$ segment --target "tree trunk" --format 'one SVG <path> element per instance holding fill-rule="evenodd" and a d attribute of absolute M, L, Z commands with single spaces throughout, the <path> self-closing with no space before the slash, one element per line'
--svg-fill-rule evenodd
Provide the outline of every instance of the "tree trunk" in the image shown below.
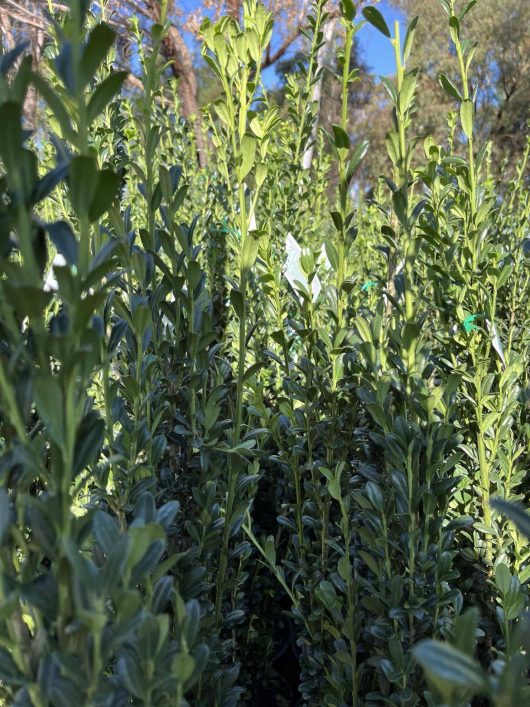
<path fill-rule="evenodd" d="M 318 137 L 319 118 L 322 95 L 324 72 L 322 72 L 319 79 L 315 85 L 313 91 L 313 102 L 316 103 L 316 116 L 314 121 L 310 138 L 302 159 L 302 166 L 304 170 L 310 169 L 312 163 L 315 145 Z M 323 40 L 317 55 L 317 65 L 319 69 L 325 65 L 330 51 L 330 45 L 334 34 L 336 19 L 331 17 L 324 26 L 323 31 Z"/>
<path fill-rule="evenodd" d="M 30 83 L 24 100 L 23 111 L 25 127 L 33 132 L 37 126 L 37 115 L 38 95 L 33 83 Z M 45 35 L 43 30 L 39 29 L 32 35 L 31 42 L 31 51 L 33 63 L 33 70 L 37 70 L 43 52 Z"/>
<path fill-rule="evenodd" d="M 241 5 L 241 0 L 227 0 L 226 5 L 227 14 L 232 17 L 237 21 L 241 20 L 240 19 Z"/>
<path fill-rule="evenodd" d="M 162 51 L 165 58 L 170 64 L 174 76 L 178 82 L 178 93 L 181 103 L 182 115 L 192 123 L 198 154 L 198 160 L 201 167 L 207 166 L 207 155 L 205 147 L 205 139 L 203 134 L 197 95 L 197 80 L 191 54 L 180 32 L 176 26 L 171 24 L 162 44 Z M 160 22 L 160 6 L 158 0 L 146 0 L 146 6 L 153 22 Z"/>

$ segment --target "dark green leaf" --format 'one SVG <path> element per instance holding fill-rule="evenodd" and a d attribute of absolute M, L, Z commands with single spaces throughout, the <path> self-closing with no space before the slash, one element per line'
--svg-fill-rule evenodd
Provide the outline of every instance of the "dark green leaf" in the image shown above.
<path fill-rule="evenodd" d="M 99 84 L 93 93 L 87 108 L 87 120 L 90 125 L 113 99 L 120 90 L 129 73 L 122 71 L 114 73 L 109 76 Z"/>
<path fill-rule="evenodd" d="M 349 182 L 352 178 L 360 164 L 364 158 L 369 148 L 370 144 L 367 140 L 362 140 L 354 149 L 348 164 L 347 169 L 347 181 Z"/>
<path fill-rule="evenodd" d="M 58 76 L 60 77 L 65 87 L 72 96 L 75 95 L 76 90 L 75 86 L 74 65 L 73 60 L 72 47 L 70 43 L 66 43 L 62 45 L 59 53 L 55 59 L 55 65 Z"/>
<path fill-rule="evenodd" d="M 335 147 L 338 149 L 342 149 L 349 150 L 350 146 L 350 141 L 349 137 L 345 131 L 338 125 L 333 124 L 332 127 Z"/>
<path fill-rule="evenodd" d="M 15 662 L 9 653 L 4 649 L 0 647 L 0 680 L 7 685 L 17 686 L 21 686 L 27 683 L 27 680 L 18 668 Z"/>
<path fill-rule="evenodd" d="M 50 171 L 38 181 L 34 188 L 31 199 L 31 203 L 34 205 L 38 203 L 48 196 L 53 190 L 68 175 L 68 164 L 63 163 Z"/>
<path fill-rule="evenodd" d="M 0 64 L 0 74 L 5 78 L 18 59 L 30 45 L 30 41 L 26 41 L 16 45 L 15 47 L 6 53 L 1 57 Z"/>
<path fill-rule="evenodd" d="M 112 328 L 111 333 L 109 338 L 108 349 L 108 353 L 110 354 L 114 352 L 122 338 L 124 337 L 128 327 L 128 323 L 124 319 L 119 319 L 116 323 Z"/>
<path fill-rule="evenodd" d="M 9 536 L 12 519 L 9 497 L 7 493 L 4 489 L 0 489 L 0 547 L 2 547 Z"/>
<path fill-rule="evenodd" d="M 105 57 L 108 53 L 114 41 L 115 35 L 114 31 L 106 24 L 101 21 L 91 32 L 82 54 L 81 63 L 81 88 L 83 88 L 92 80 Z"/>
<path fill-rule="evenodd" d="M 98 175 L 97 164 L 95 158 L 86 156 L 75 156 L 71 162 L 69 172 L 69 180 L 70 196 L 74 210 L 77 215 L 88 215 L 98 184 Z"/>
<path fill-rule="evenodd" d="M 152 602 L 152 610 L 155 614 L 164 612 L 169 604 L 173 590 L 173 579 L 169 576 L 162 576 L 156 584 L 153 591 Z"/>
<path fill-rule="evenodd" d="M 355 18 L 356 12 L 356 8 L 352 0 L 341 0 L 341 10 L 344 17 L 348 22 L 352 22 Z"/>
<path fill-rule="evenodd" d="M 113 171 L 109 169 L 104 169 L 99 174 L 97 185 L 90 207 L 89 213 L 89 217 L 92 222 L 98 220 L 111 206 L 116 196 L 120 183 L 120 177 Z"/>
<path fill-rule="evenodd" d="M 126 655 L 119 658 L 118 663 L 118 672 L 120 681 L 127 691 L 133 696 L 141 700 L 143 694 L 142 689 L 142 684 L 140 679 L 141 673 L 140 666 L 136 665 L 131 655 Z"/>
<path fill-rule="evenodd" d="M 52 87 L 38 74 L 32 74 L 32 81 L 37 91 L 41 94 L 59 123 L 64 137 L 73 142 L 75 140 L 76 134 L 72 126 L 68 113 L 62 100 Z"/>
<path fill-rule="evenodd" d="M 35 379 L 33 388 L 34 392 L 35 402 L 38 414 L 45 425 L 50 436 L 60 447 L 64 441 L 64 412 L 63 393 L 59 381 L 50 375 L 43 375 Z"/>
<path fill-rule="evenodd" d="M 94 515 L 92 523 L 94 535 L 99 546 L 106 555 L 110 554 L 113 548 L 119 540 L 121 536 L 116 522 L 111 515 L 103 511 L 97 511 Z"/>
<path fill-rule="evenodd" d="M 365 7 L 362 12 L 367 21 L 371 24 L 383 34 L 390 39 L 391 34 L 389 29 L 383 16 L 375 7 Z"/>
<path fill-rule="evenodd" d="M 21 119 L 22 121 L 21 108 L 17 103 L 11 102 L 7 102 L 0 106 L 0 155 L 8 171 L 17 172 L 19 168 L 23 137 Z"/>
<path fill-rule="evenodd" d="M 83 419 L 78 429 L 75 443 L 74 458 L 74 474 L 77 475 L 87 466 L 94 461 L 99 453 L 104 440 L 105 432 L 105 422 L 98 413 L 91 411 Z"/>
<path fill-rule="evenodd" d="M 58 222 L 46 224 L 45 228 L 58 253 L 62 255 L 68 264 L 73 265 L 77 265 L 78 243 L 70 226 L 66 221 L 56 221 Z"/>
<path fill-rule="evenodd" d="M 169 501 L 157 510 L 156 515 L 156 520 L 164 529 L 167 533 L 179 511 L 180 505 L 178 501 Z"/>

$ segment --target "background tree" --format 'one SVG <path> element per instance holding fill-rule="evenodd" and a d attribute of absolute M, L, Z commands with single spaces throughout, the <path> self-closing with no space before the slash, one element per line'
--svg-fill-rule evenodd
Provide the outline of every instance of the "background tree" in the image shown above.
<path fill-rule="evenodd" d="M 491 139 L 494 165 L 505 159 L 513 166 L 524 150 L 525 125 L 529 118 L 530 98 L 530 3 L 519 0 L 506 0 L 500 9 L 497 0 L 481 0 L 480 13 L 471 7 L 465 23 L 468 35 L 479 38 L 471 73 L 472 85 L 477 88 L 477 144 Z M 167 0 L 166 11 L 170 27 L 161 47 L 161 60 L 168 63 L 166 75 L 168 87 L 176 80 L 181 113 L 194 127 L 200 164 L 204 165 L 206 153 L 199 116 L 201 107 L 217 96 L 218 86 L 200 55 L 200 24 L 205 17 L 216 18 L 225 12 L 236 18 L 241 13 L 241 0 L 203 0 L 197 3 L 186 0 Z M 420 66 L 418 99 L 413 128 L 418 135 L 434 134 L 438 141 L 447 137 L 447 113 L 455 107 L 439 83 L 438 76 L 442 72 L 455 80 L 458 72 L 456 55 L 447 51 L 448 43 L 443 29 L 445 12 L 439 0 L 388 0 L 408 18 L 421 15 L 410 65 Z M 351 64 L 360 69 L 360 80 L 351 87 L 351 108 L 356 114 L 351 123 L 355 139 L 369 138 L 372 146 L 357 175 L 360 186 L 372 185 L 386 165 L 385 135 L 390 126 L 388 96 L 382 84 L 371 76 L 357 43 Z M 118 32 L 121 62 L 130 71 L 128 84 L 142 90 L 142 76 L 138 61 L 138 39 L 131 30 L 133 18 L 137 18 L 141 32 L 140 41 L 149 49 L 151 25 L 160 21 L 161 0 L 101 0 L 104 17 Z M 262 68 L 277 67 L 278 85 L 269 80 L 276 101 L 282 102 L 283 74 L 297 69 L 297 61 L 304 42 L 301 31 L 309 0 L 268 0 L 267 5 L 275 17 L 274 37 L 263 59 Z M 9 47 L 21 39 L 29 41 L 29 50 L 37 64 L 45 47 L 48 25 L 45 10 L 67 10 L 66 4 L 49 0 L 0 0 L 0 29 L 4 46 Z M 330 128 L 338 112 L 337 90 L 332 75 L 342 41 L 335 0 L 329 0 L 328 9 L 331 15 L 326 46 L 322 49 L 320 59 L 326 68 L 322 81 L 316 88 L 315 100 L 321 104 L 319 125 Z M 33 128 L 36 118 L 35 93 L 30 89 L 25 106 L 26 125 Z M 466 4 L 462 0 L 458 6 L 460 11 Z"/>
<path fill-rule="evenodd" d="M 2 46 L 5 50 L 11 50 L 18 41 L 24 41 L 28 43 L 28 51 L 32 56 L 34 68 L 37 68 L 41 58 L 45 42 L 46 32 L 46 21 L 38 4 L 29 0 L 0 0 L 0 34 Z M 34 87 L 30 85 L 24 103 L 24 115 L 27 127 L 31 129 L 35 128 L 37 117 L 37 97 Z"/>
<path fill-rule="evenodd" d="M 477 145 L 490 138 L 492 142 L 494 159 L 501 160 L 506 155 L 513 165 L 525 147 L 525 126 L 530 116 L 530 3 L 524 0 L 480 0 L 480 9 L 472 8 L 466 17 L 465 30 L 468 37 L 477 38 L 478 42 L 471 68 L 472 87 L 477 89 Z M 419 79 L 418 108 L 415 120 L 416 128 L 420 134 L 433 133 L 439 137 L 443 135 L 447 111 L 455 107 L 438 82 L 438 76 L 442 71 L 451 79 L 457 80 L 458 65 L 456 55 L 448 52 L 448 42 L 444 27 L 447 17 L 439 0 L 392 0 L 392 4 L 410 17 L 421 15 L 410 65 L 420 66 Z M 457 7 L 460 12 L 467 3 L 457 2 Z"/>
<path fill-rule="evenodd" d="M 190 5 L 186 0 L 167 0 L 166 4 L 158 0 L 101 0 L 99 4 L 105 19 L 118 33 L 122 62 L 130 72 L 129 83 L 140 90 L 142 86 L 142 79 L 135 61 L 138 51 L 136 38 L 131 30 L 131 22 L 135 17 L 142 31 L 141 41 L 147 46 L 151 42 L 149 31 L 152 24 L 160 22 L 162 10 L 170 26 L 161 46 L 163 58 L 168 64 L 168 77 L 176 80 L 181 112 L 193 125 L 197 143 L 199 160 L 202 166 L 205 162 L 204 138 L 200 125 L 199 80 L 198 75 L 203 67 L 198 41 L 201 21 L 207 16 L 214 19 L 226 13 L 237 19 L 241 13 L 242 0 L 208 0 Z M 67 11 L 67 4 L 48 0 L 0 0 L 0 27 L 5 45 L 9 46 L 22 39 L 30 40 L 30 50 L 37 61 L 41 54 L 48 28 L 47 10 Z M 299 38 L 308 6 L 308 0 L 270 0 L 265 3 L 275 16 L 275 31 L 274 40 L 263 59 L 263 69 L 272 66 L 286 55 Z M 28 122 L 33 125 L 34 118 L 29 118 L 29 112 L 36 110 L 34 104 L 31 111 L 28 105 Z M 202 71 L 202 84 L 208 80 Z"/>

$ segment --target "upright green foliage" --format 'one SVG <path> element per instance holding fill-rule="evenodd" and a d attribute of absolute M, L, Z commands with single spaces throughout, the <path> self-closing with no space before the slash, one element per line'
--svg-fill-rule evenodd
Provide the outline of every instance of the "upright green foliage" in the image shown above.
<path fill-rule="evenodd" d="M 478 613 L 476 609 L 470 609 L 455 620 L 450 644 L 434 641 L 424 641 L 414 649 L 415 655 L 425 670 L 432 692 L 428 694 L 428 704 L 456 707 L 469 704 L 469 700 L 477 696 L 487 696 L 493 705 L 500 707 L 509 704 L 525 703 L 530 695 L 530 689 L 523 676 L 528 670 L 528 615 L 523 613 L 525 599 L 517 576 L 512 575 L 507 566 L 501 563 L 495 569 L 495 584 L 499 592 L 499 606 L 495 607 L 503 628 L 504 650 L 498 657 L 493 676 L 483 670 L 473 655 L 476 649 L 476 638 L 482 633 L 478 627 Z M 529 517 L 525 510 L 516 503 L 496 499 L 491 503 L 495 509 L 512 520 L 520 532 L 528 539 L 530 535 Z"/>
<path fill-rule="evenodd" d="M 81 0 L 56 13 L 39 75 L 19 47 L 0 58 L 0 629 L 0 702 L 45 707 L 68 705 L 306 705 L 466 705 L 477 696 L 499 706 L 527 701 L 528 515 L 516 502 L 528 496 L 530 308 L 528 148 L 508 182 L 492 169 L 491 146 L 476 144 L 476 89 L 470 82 L 474 45 L 464 38 L 466 21 L 481 7 L 442 0 L 459 74 L 440 74 L 439 84 L 456 107 L 447 118 L 447 140 L 417 139 L 420 67 L 410 66 L 421 17 L 391 31 L 379 8 L 365 7 L 363 17 L 389 40 L 395 59 L 395 77 L 381 79 L 392 105 L 392 125 L 386 137 L 389 170 L 367 195 L 357 193 L 357 172 L 370 147 L 359 140 L 349 94 L 359 74 L 350 67 L 356 34 L 364 23 L 350 0 L 339 2 L 340 18 L 326 0 L 314 0 L 303 28 L 306 56 L 287 80 L 284 107 L 272 106 L 261 78 L 262 58 L 274 40 L 271 16 L 259 2 L 246 0 L 240 24 L 233 17 L 202 25 L 203 54 L 221 90 L 203 117 L 210 163 L 205 170 L 197 166 L 193 126 L 180 116 L 175 91 L 164 90 L 166 68 L 159 56 L 166 35 L 166 3 L 160 3 L 160 24 L 132 23 L 145 90 L 136 95 L 112 69 L 114 32 Z M 340 101 L 337 123 L 320 131 L 317 99 L 325 34 L 334 25 L 341 45 L 329 69 Z M 37 90 L 45 127 L 33 135 L 23 128 L 23 102 L 31 82 Z"/>
<path fill-rule="evenodd" d="M 235 396 L 231 444 L 226 448 L 228 482 L 221 553 L 219 563 L 215 605 L 216 622 L 220 628 L 230 540 L 240 530 L 246 508 L 245 504 L 236 505 L 236 493 L 241 484 L 247 463 L 246 457 L 255 445 L 256 434 L 249 435 L 244 432 L 244 400 L 245 382 L 252 374 L 257 362 L 247 368 L 248 322 L 248 288 L 257 256 L 263 228 L 256 220 L 257 203 L 267 175 L 267 152 L 272 132 L 277 122 L 275 109 L 260 110 L 260 72 L 262 55 L 270 41 L 272 30 L 272 19 L 262 6 L 250 1 L 244 5 L 243 27 L 226 17 L 216 25 L 204 28 L 206 57 L 223 87 L 223 95 L 213 107 L 221 122 L 211 121 L 214 137 L 214 145 L 219 149 L 226 146 L 221 154 L 220 165 L 225 181 L 225 189 L 235 188 L 238 198 L 229 202 L 230 212 L 225 216 L 234 225 L 226 227 L 227 241 L 231 244 L 235 263 L 233 269 L 235 276 L 230 294 L 231 305 L 238 322 L 237 350 L 238 354 L 235 376 Z"/>
<path fill-rule="evenodd" d="M 208 654 L 203 645 L 194 652 L 199 606 L 183 603 L 162 559 L 178 504 L 173 501 L 158 508 L 147 484 L 130 491 L 128 507 L 113 508 L 109 491 L 109 453 L 105 453 L 105 421 L 98 411 L 99 401 L 94 387 L 99 367 L 105 371 L 124 330 L 118 323 L 110 332 L 104 311 L 109 292 L 120 278 L 115 254 L 121 240 L 109 234 L 104 243 L 96 234 L 116 196 L 119 179 L 111 169 L 99 167 L 90 149 L 91 126 L 120 87 L 124 75 L 114 73 L 98 80 L 97 72 L 115 36 L 107 25 L 97 22 L 86 36 L 86 7 L 73 2 L 71 15 L 57 26 L 57 52 L 49 68 L 56 88 L 43 77 L 32 76 L 26 59 L 9 82 L 10 56 L 4 56 L 1 111 L 7 131 L 0 149 L 4 169 L 2 235 L 2 355 L 0 373 L 2 408 L 2 517 L 1 588 L 3 612 L 2 689 L 8 704 L 61 705 L 77 703 L 108 704 L 123 700 L 146 704 L 182 704 L 184 693 L 196 679 Z M 28 143 L 30 136 L 21 130 L 22 103 L 29 81 L 34 81 L 60 126 L 63 140 L 55 135 L 57 163 L 41 176 L 36 154 Z M 69 197 L 68 215 L 46 224 L 37 215 L 57 188 Z"/>

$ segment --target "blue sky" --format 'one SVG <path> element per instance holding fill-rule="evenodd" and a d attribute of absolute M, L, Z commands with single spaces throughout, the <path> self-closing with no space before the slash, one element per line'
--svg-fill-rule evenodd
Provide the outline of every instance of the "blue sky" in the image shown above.
<path fill-rule="evenodd" d="M 386 75 L 394 73 L 394 60 L 393 49 L 390 44 L 389 40 L 368 23 L 360 30 L 359 36 L 359 40 L 362 47 L 364 56 L 367 63 L 374 73 L 378 75 Z M 390 7 L 388 2 L 383 1 L 377 6 L 384 16 L 388 26 L 393 31 L 394 20 L 399 19 L 402 25 L 402 37 L 404 37 L 404 27 L 403 16 L 394 8 Z"/>

